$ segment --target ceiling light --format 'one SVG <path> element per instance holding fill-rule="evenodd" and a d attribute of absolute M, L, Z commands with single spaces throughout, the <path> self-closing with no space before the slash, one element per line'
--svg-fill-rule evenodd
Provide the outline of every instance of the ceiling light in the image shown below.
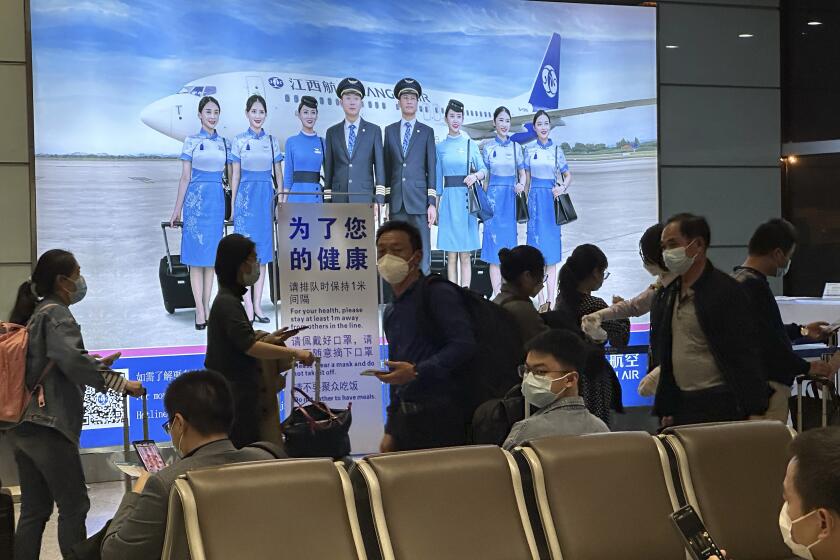
<path fill-rule="evenodd" d="M 751 38 L 755 36 L 752 34 L 747 33 L 743 33 L 738 35 L 739 38 Z"/>
<path fill-rule="evenodd" d="M 807 25 L 812 26 L 817 26 L 822 25 L 822 22 L 818 21 L 809 21 L 807 24 Z"/>
<path fill-rule="evenodd" d="M 668 49 L 676 49 L 680 47 L 677 45 L 665 45 L 665 48 Z"/>
<path fill-rule="evenodd" d="M 793 164 L 795 164 L 797 161 L 797 157 L 792 155 L 790 156 L 788 156 L 788 163 Z"/>

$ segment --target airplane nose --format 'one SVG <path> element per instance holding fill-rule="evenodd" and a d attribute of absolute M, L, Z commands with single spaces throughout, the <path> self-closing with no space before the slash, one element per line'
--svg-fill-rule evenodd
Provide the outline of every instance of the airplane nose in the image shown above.
<path fill-rule="evenodd" d="M 139 115 L 142 122 L 151 128 L 167 135 L 171 135 L 172 129 L 171 117 L 173 104 L 166 98 L 154 102 L 144 108 Z"/>

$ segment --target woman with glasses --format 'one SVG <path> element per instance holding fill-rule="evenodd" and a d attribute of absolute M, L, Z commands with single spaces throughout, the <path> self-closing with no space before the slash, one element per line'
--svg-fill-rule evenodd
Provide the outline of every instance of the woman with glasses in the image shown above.
<path fill-rule="evenodd" d="M 561 317 L 565 324 L 571 321 L 576 325 L 580 325 L 582 317 L 608 307 L 606 301 L 591 294 L 600 289 L 606 279 L 610 276 L 607 257 L 596 245 L 585 244 L 577 247 L 563 265 L 559 271 L 558 295 L 554 311 L 544 314 L 543 318 L 550 327 Z M 607 361 L 602 360 L 607 367 L 593 368 L 593 376 L 583 378 L 582 393 L 590 410 L 609 425 L 610 409 L 622 412 L 621 397 L 621 388 L 614 372 Z M 628 319 L 602 322 L 602 327 L 607 333 L 608 340 L 611 346 L 625 346 L 629 343 L 630 323 Z"/>
<path fill-rule="evenodd" d="M 547 326 L 540 316 L 531 299 L 541 292 L 545 284 L 546 279 L 545 268 L 545 260 L 541 252 L 536 248 L 526 245 L 521 245 L 510 249 L 504 248 L 498 251 L 501 275 L 504 280 L 499 293 L 493 301 L 511 313 L 516 323 L 523 342 L 527 342 L 535 336 L 547 330 Z"/>

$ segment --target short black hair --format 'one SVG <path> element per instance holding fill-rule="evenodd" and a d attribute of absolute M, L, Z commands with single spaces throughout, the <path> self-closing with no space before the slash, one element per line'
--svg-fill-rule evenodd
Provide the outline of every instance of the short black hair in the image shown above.
<path fill-rule="evenodd" d="M 544 110 L 540 109 L 534 115 L 532 119 L 532 125 L 534 125 L 535 126 L 537 121 L 539 117 L 545 115 L 549 120 L 549 125 L 551 121 L 551 118 L 549 114 Z"/>
<path fill-rule="evenodd" d="M 511 114 L 508 108 L 504 106 L 500 106 L 495 109 L 493 116 L 494 121 L 498 118 L 501 113 L 505 113 L 507 114 L 509 118 L 511 118 Z"/>
<path fill-rule="evenodd" d="M 251 109 L 255 103 L 260 103 L 267 114 L 267 105 L 264 98 L 260 95 L 254 94 L 247 99 L 246 104 L 246 112 L 251 110 Z"/>
<path fill-rule="evenodd" d="M 664 228 L 663 224 L 657 223 L 646 230 L 639 241 L 640 255 L 646 264 L 653 264 L 658 266 L 663 270 L 667 270 L 662 253 L 661 240 L 662 232 Z"/>
<path fill-rule="evenodd" d="M 198 107 L 198 111 L 200 114 L 208 103 L 214 103 L 220 111 L 220 105 L 217 99 L 211 96 L 205 96 L 200 99 Z"/>
<path fill-rule="evenodd" d="M 800 433 L 792 441 L 790 447 L 792 456 L 797 460 L 797 471 L 793 483 L 797 493 L 802 497 L 803 512 L 807 513 L 818 508 L 826 508 L 833 511 L 836 515 L 840 515 L 840 427 L 833 426 L 825 428 L 817 428 Z"/>
<path fill-rule="evenodd" d="M 413 251 L 423 250 L 422 238 L 419 230 L 413 225 L 409 223 L 397 220 L 390 220 L 378 228 L 376 235 L 376 242 L 378 242 L 381 236 L 385 233 L 393 231 L 400 231 L 406 233 L 409 238 Z"/>
<path fill-rule="evenodd" d="M 252 240 L 238 233 L 224 236 L 217 247 L 215 263 L 215 271 L 220 285 L 236 293 L 244 294 L 247 290 L 240 282 L 238 278 L 238 272 L 240 267 L 248 258 L 256 246 Z"/>
<path fill-rule="evenodd" d="M 554 329 L 541 333 L 526 343 L 525 348 L 526 353 L 533 351 L 551 355 L 557 360 L 573 367 L 581 374 L 587 359 L 588 351 L 583 341 L 574 333 L 567 330 Z"/>
<path fill-rule="evenodd" d="M 676 223 L 679 225 L 680 231 L 683 236 L 691 239 L 698 238 L 702 238 L 707 248 L 711 245 L 711 234 L 709 225 L 707 221 L 704 217 L 695 215 L 690 213 L 681 213 L 673 216 L 668 220 L 667 224 Z"/>
<path fill-rule="evenodd" d="M 534 247 L 527 245 L 520 245 L 510 249 L 504 248 L 499 251 L 498 255 L 500 262 L 500 271 L 503 278 L 508 282 L 516 283 L 523 272 L 529 272 L 536 278 L 537 276 L 542 277 L 546 265 L 544 257 L 540 250 Z"/>
<path fill-rule="evenodd" d="M 753 256 L 763 256 L 768 255 L 776 249 L 780 249 L 786 254 L 798 243 L 798 237 L 796 229 L 789 221 L 779 218 L 774 218 L 760 225 L 753 234 L 749 242 L 749 254 Z"/>
<path fill-rule="evenodd" d="M 170 420 L 179 412 L 188 423 L 202 435 L 229 433 L 233 420 L 233 400 L 231 391 L 227 381 L 221 374 L 208 370 L 198 370 L 184 373 L 170 383 L 164 395 L 164 408 Z"/>

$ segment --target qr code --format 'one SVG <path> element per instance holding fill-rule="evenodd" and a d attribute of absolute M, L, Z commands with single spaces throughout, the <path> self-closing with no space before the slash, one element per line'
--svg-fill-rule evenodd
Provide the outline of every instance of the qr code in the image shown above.
<path fill-rule="evenodd" d="M 84 408 L 83 429 L 98 429 L 123 427 L 123 399 L 121 395 L 110 390 L 106 393 L 101 393 L 87 385 L 84 396 Z M 129 369 L 117 369 L 112 370 L 127 377 Z"/>

